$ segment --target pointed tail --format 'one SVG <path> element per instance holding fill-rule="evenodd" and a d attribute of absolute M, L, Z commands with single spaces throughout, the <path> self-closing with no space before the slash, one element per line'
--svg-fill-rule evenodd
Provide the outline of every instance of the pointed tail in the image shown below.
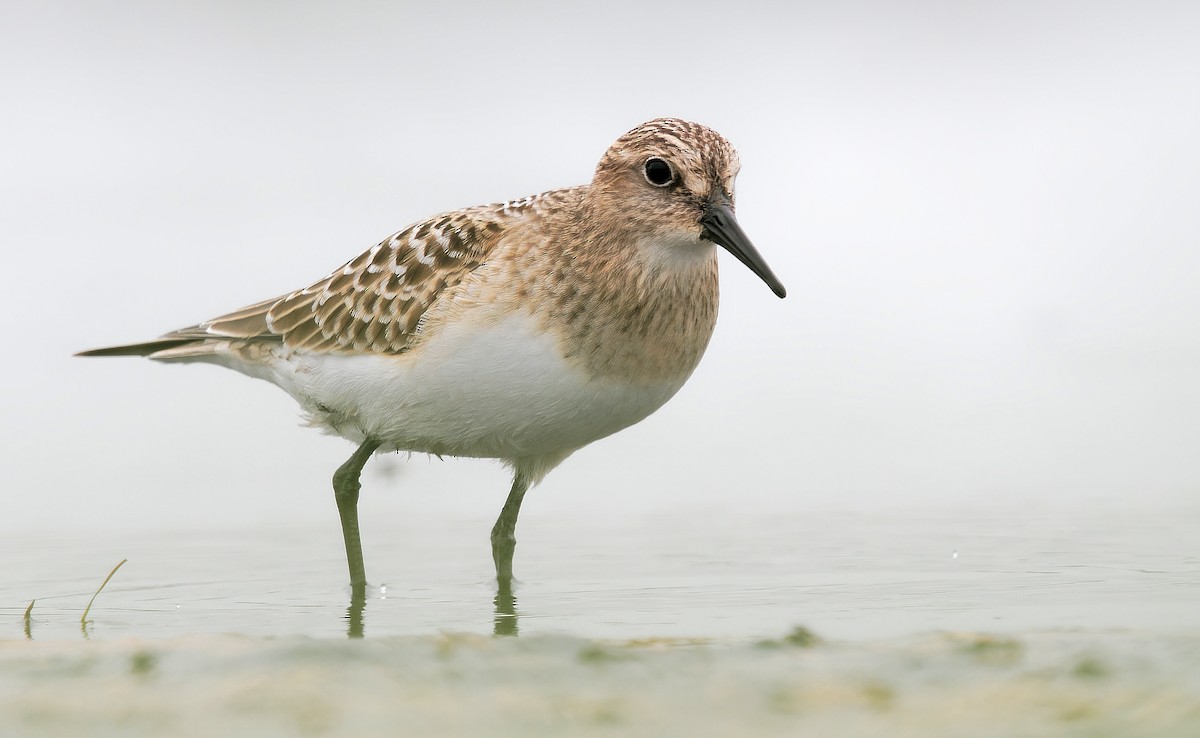
<path fill-rule="evenodd" d="M 100 348 L 78 352 L 74 356 L 86 357 L 147 356 L 162 351 L 183 346 L 203 340 L 195 338 L 171 338 L 139 343 Z"/>

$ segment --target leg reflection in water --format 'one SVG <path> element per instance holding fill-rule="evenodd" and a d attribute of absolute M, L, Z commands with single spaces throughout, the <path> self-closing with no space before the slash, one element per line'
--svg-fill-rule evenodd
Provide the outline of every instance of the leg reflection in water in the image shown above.
<path fill-rule="evenodd" d="M 518 622 L 518 613 L 516 607 L 516 600 L 512 590 L 512 579 L 498 579 L 498 587 L 497 594 L 494 600 L 494 612 L 493 635 L 498 636 L 517 636 L 519 631 Z"/>
<path fill-rule="evenodd" d="M 497 636 L 518 636 L 518 615 L 511 577 L 503 578 L 497 577 L 497 593 L 493 601 L 494 609 L 493 633 Z M 352 587 L 350 603 L 346 610 L 347 636 L 351 639 L 360 639 L 364 637 L 364 615 L 367 598 L 365 586 Z"/>
<path fill-rule="evenodd" d="M 357 585 L 352 585 L 351 600 L 345 617 L 347 621 L 347 634 L 350 639 L 361 639 L 364 635 L 364 615 L 366 600 L 366 587 L 364 583 Z"/>

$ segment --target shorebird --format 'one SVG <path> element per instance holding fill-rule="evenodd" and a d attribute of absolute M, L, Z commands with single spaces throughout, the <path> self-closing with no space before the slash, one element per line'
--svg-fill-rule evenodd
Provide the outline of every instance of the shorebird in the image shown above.
<path fill-rule="evenodd" d="M 332 476 L 352 586 L 360 590 L 366 582 L 357 514 L 361 470 L 373 453 L 399 450 L 439 455 L 499 459 L 513 469 L 513 483 L 490 536 L 498 581 L 511 582 L 517 517 L 526 491 L 577 449 L 643 420 L 673 396 L 696 368 L 713 332 L 718 307 L 718 244 L 728 250 L 782 298 L 786 291 L 734 218 L 734 182 L 740 166 L 736 150 L 715 130 L 684 120 L 661 117 L 638 126 L 616 140 L 600 160 L 590 184 L 441 214 L 402 230 L 307 287 L 144 342 L 80 352 L 81 356 L 143 356 L 163 362 L 218 364 L 278 385 L 300 404 L 311 425 L 359 444 Z"/>

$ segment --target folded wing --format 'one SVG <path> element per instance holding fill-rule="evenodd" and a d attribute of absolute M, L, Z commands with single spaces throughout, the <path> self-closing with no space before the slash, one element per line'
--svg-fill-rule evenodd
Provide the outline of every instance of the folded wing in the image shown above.
<path fill-rule="evenodd" d="M 275 299 L 263 301 L 199 324 L 168 333 L 153 341 L 84 351 L 79 356 L 146 356 L 157 359 L 198 359 L 234 342 L 274 342 L 305 351 L 332 353 L 355 352 L 402 353 L 420 332 L 422 318 L 439 297 L 484 263 L 502 231 L 501 215 L 494 207 L 486 206 L 437 216 L 395 234 L 310 286 Z"/>

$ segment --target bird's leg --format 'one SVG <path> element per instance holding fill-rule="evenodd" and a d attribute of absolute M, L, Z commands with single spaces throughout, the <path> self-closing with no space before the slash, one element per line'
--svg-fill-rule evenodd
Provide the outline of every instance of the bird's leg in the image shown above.
<path fill-rule="evenodd" d="M 352 586 L 351 600 L 346 612 L 347 630 L 347 636 L 351 639 L 360 639 L 364 637 L 364 614 L 366 603 L 365 585 Z"/>
<path fill-rule="evenodd" d="M 515 530 L 521 504 L 529 485 L 528 481 L 521 473 L 515 473 L 511 490 L 491 533 L 492 549 L 498 583 L 502 586 L 510 586 L 512 577 L 512 560 L 516 545 Z"/>
<path fill-rule="evenodd" d="M 366 582 L 357 512 L 357 504 L 361 487 L 360 474 L 366 462 L 379 446 L 380 442 L 367 438 L 348 460 L 337 469 L 333 476 L 333 486 L 342 526 L 352 588 L 365 589 Z"/>
<path fill-rule="evenodd" d="M 516 599 L 512 590 L 511 579 L 498 578 L 497 594 L 493 601 L 494 609 L 493 632 L 495 636 L 518 636 L 518 617 L 516 607 Z"/>

